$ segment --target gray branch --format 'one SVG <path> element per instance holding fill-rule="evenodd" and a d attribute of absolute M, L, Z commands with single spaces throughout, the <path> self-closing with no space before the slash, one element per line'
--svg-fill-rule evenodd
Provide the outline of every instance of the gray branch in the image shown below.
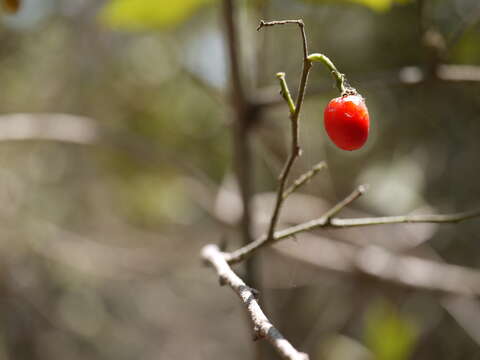
<path fill-rule="evenodd" d="M 269 240 L 265 234 L 253 242 L 241 248 L 225 255 L 229 264 L 237 263 L 250 256 L 257 250 L 265 246 L 293 236 L 300 233 L 322 228 L 340 228 L 383 225 L 390 224 L 413 223 L 457 223 L 466 220 L 478 217 L 480 216 L 480 209 L 470 211 L 451 214 L 404 215 L 400 216 L 375 217 L 343 219 L 344 218 L 331 218 L 330 214 L 331 210 L 321 217 L 286 229 L 275 232 L 272 240 Z M 361 195 L 358 189 L 340 203 L 341 204 L 355 195 Z M 337 205 L 331 209 L 336 209 Z"/>
<path fill-rule="evenodd" d="M 202 258 L 215 269 L 219 277 L 221 285 L 228 285 L 240 298 L 246 308 L 255 332 L 256 338 L 264 338 L 269 341 L 278 353 L 283 359 L 294 360 L 308 360 L 309 358 L 307 354 L 297 351 L 283 336 L 273 325 L 268 319 L 260 307 L 256 299 L 256 291 L 245 284 L 243 280 L 235 274 L 225 259 L 224 253 L 222 253 L 216 245 L 209 244 L 205 246 L 202 251 Z"/>

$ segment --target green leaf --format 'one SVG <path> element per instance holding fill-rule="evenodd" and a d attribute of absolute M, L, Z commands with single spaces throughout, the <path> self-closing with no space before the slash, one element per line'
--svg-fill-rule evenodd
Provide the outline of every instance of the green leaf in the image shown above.
<path fill-rule="evenodd" d="M 358 3 L 358 4 L 366 6 L 375 11 L 380 12 L 386 11 L 390 10 L 393 5 L 396 4 L 403 4 L 409 2 L 409 0 L 349 0 L 352 2 Z"/>
<path fill-rule="evenodd" d="M 407 317 L 403 315 L 393 306 L 386 302 L 381 302 L 375 304 L 367 313 L 365 335 L 366 344 L 370 349 L 374 355 L 374 360 L 405 360 L 409 359 L 416 341 L 418 332 L 414 323 Z"/>
<path fill-rule="evenodd" d="M 212 3 L 216 0 L 178 0 L 174 1 L 168 0 L 111 0 L 103 9 L 100 15 L 100 19 L 109 26 L 116 29 L 131 30 L 143 30 L 163 28 L 173 26 L 185 20 L 201 7 Z"/>
<path fill-rule="evenodd" d="M 378 12 L 382 12 L 390 10 L 393 5 L 398 4 L 404 4 L 412 1 L 410 0 L 306 0 L 304 1 L 315 3 L 344 3 L 348 2 L 355 3 L 365 6 L 373 10 Z"/>

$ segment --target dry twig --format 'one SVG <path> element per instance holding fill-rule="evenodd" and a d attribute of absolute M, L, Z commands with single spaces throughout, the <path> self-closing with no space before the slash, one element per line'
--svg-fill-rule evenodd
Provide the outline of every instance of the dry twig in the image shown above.
<path fill-rule="evenodd" d="M 283 96 L 290 108 L 291 131 L 292 135 L 291 151 L 289 156 L 279 177 L 279 185 L 278 185 L 276 201 L 272 214 L 267 235 L 267 239 L 273 239 L 275 230 L 283 203 L 284 198 L 284 192 L 288 177 L 294 163 L 297 158 L 301 153 L 301 149 L 299 143 L 299 118 L 305 94 L 308 77 L 312 65 L 308 58 L 308 47 L 307 40 L 304 28 L 304 24 L 302 20 L 287 20 L 266 22 L 261 20 L 257 30 L 263 29 L 263 27 L 288 24 L 294 24 L 298 25 L 301 33 L 303 45 L 303 70 L 299 86 L 298 95 L 294 106 L 285 79 L 285 73 L 276 74 L 280 81 Z"/>
<path fill-rule="evenodd" d="M 300 233 L 322 228 L 341 228 L 408 223 L 456 223 L 477 217 L 480 217 L 480 209 L 465 212 L 450 214 L 407 215 L 401 216 L 374 217 L 345 219 L 339 218 L 333 218 L 333 216 L 365 192 L 365 188 L 358 188 L 351 194 L 332 208 L 319 218 L 275 232 L 273 238 L 269 239 L 265 234 L 251 243 L 226 255 L 227 262 L 231 264 L 237 263 L 252 255 L 257 250 L 286 238 L 288 238 Z"/>
<path fill-rule="evenodd" d="M 291 186 L 286 189 L 283 194 L 283 199 L 285 199 L 294 192 L 307 183 L 314 177 L 315 177 L 318 172 L 326 168 L 327 166 L 325 162 L 321 160 L 321 162 L 315 165 L 309 170 L 305 173 L 303 174 L 294 181 Z"/>
<path fill-rule="evenodd" d="M 309 358 L 307 354 L 297 351 L 283 336 L 273 325 L 268 319 L 260 307 L 256 299 L 256 291 L 245 284 L 243 280 L 235 274 L 226 261 L 224 255 L 216 245 L 205 245 L 202 251 L 202 258 L 214 267 L 218 275 L 222 285 L 227 285 L 238 295 L 245 306 L 253 326 L 257 338 L 264 338 L 270 342 L 275 349 L 284 359 L 293 360 L 308 360 Z"/>

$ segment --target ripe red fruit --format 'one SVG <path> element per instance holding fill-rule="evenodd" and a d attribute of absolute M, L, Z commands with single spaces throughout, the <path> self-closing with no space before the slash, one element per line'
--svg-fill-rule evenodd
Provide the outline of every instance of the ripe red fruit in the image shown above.
<path fill-rule="evenodd" d="M 351 151 L 361 148 L 367 140 L 369 131 L 369 114 L 363 98 L 359 95 L 345 95 L 331 100 L 324 111 L 324 125 L 327 133 L 332 141 L 341 149 Z"/>

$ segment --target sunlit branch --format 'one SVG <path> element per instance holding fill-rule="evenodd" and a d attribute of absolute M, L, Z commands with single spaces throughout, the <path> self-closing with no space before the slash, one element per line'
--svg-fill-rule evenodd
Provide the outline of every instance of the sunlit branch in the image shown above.
<path fill-rule="evenodd" d="M 408 223 L 456 223 L 473 218 L 480 217 L 480 208 L 472 211 L 451 214 L 413 215 L 379 217 L 357 218 L 348 219 L 338 218 L 329 218 L 328 214 L 313 220 L 275 232 L 273 240 L 267 242 L 267 237 L 264 235 L 248 245 L 225 255 L 228 262 L 231 264 L 239 262 L 250 256 L 257 250 L 267 245 L 295 235 L 300 233 L 323 228 L 344 228 L 381 225 Z M 351 197 L 351 195 L 344 200 L 344 201 Z"/>
<path fill-rule="evenodd" d="M 270 342 L 277 352 L 283 359 L 294 360 L 308 360 L 309 358 L 307 354 L 297 351 L 283 336 L 273 325 L 263 312 L 256 298 L 258 294 L 255 290 L 246 285 L 244 281 L 236 275 L 225 260 L 224 255 L 216 245 L 206 245 L 202 251 L 202 258 L 214 268 L 219 278 L 221 285 L 228 285 L 239 297 L 245 306 L 255 331 L 256 339 L 265 339 Z"/>

